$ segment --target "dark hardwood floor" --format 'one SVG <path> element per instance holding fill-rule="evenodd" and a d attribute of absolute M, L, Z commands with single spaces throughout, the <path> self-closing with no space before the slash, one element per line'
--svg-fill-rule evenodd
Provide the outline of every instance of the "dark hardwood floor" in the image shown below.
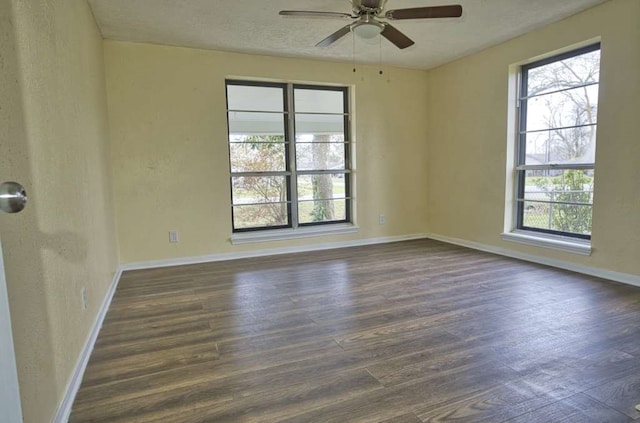
<path fill-rule="evenodd" d="M 625 285 L 428 240 L 415 241 L 129 272 L 124 273 L 101 331 L 73 408 L 70 422 L 418 422 L 640 422 L 640 413 L 633 408 L 640 402 L 640 289 Z"/>

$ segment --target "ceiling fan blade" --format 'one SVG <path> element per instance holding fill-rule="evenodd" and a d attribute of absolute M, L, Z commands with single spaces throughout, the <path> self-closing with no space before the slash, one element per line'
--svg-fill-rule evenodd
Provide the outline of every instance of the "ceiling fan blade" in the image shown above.
<path fill-rule="evenodd" d="M 456 18 L 462 16 L 462 6 L 458 5 L 450 5 L 446 6 L 423 7 L 391 10 L 386 11 L 385 18 L 392 20 L 412 19 L 435 18 Z"/>
<path fill-rule="evenodd" d="M 351 25 L 347 25 L 330 35 L 315 45 L 321 47 L 326 47 L 332 44 L 336 41 L 349 33 L 351 29 L 350 28 Z"/>
<path fill-rule="evenodd" d="M 314 11 L 301 11 L 287 10 L 279 11 L 279 15 L 284 16 L 308 17 L 319 18 L 331 18 L 352 19 L 355 17 L 347 13 L 334 12 Z"/>
<path fill-rule="evenodd" d="M 409 38 L 397 29 L 391 25 L 385 22 L 385 27 L 381 34 L 383 36 L 388 40 L 399 48 L 404 49 L 414 44 L 414 41 Z"/>

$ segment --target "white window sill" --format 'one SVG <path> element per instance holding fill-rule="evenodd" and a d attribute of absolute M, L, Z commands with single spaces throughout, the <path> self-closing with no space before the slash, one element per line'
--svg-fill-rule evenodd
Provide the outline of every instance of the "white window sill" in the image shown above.
<path fill-rule="evenodd" d="M 591 255 L 591 244 L 590 240 L 577 239 L 549 234 L 538 233 L 536 232 L 514 230 L 516 231 L 501 233 L 502 240 L 541 247 L 548 248 L 581 255 Z"/>
<path fill-rule="evenodd" d="M 353 233 L 358 232 L 359 227 L 350 223 L 332 224 L 294 228 L 279 229 L 237 233 L 231 235 L 230 240 L 232 244 L 243 244 L 264 242 L 285 240 L 312 237 L 334 235 Z"/>

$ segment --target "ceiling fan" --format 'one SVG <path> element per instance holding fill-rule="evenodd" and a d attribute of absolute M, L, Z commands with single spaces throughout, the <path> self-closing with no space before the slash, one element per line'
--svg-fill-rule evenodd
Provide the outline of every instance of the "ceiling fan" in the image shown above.
<path fill-rule="evenodd" d="M 414 45 L 414 41 L 386 21 L 413 19 L 456 18 L 462 16 L 462 5 L 451 5 L 400 9 L 383 11 L 387 0 L 352 0 L 352 13 L 313 11 L 285 10 L 278 12 L 284 16 L 334 18 L 355 20 L 316 44 L 316 46 L 327 47 L 352 31 L 363 38 L 372 38 L 380 34 L 401 49 Z"/>

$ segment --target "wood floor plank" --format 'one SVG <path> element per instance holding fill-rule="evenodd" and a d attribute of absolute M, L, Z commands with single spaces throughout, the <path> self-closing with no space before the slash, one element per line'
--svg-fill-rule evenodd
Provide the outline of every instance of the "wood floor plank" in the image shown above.
<path fill-rule="evenodd" d="M 639 402 L 640 346 L 640 289 L 578 274 L 428 240 L 404 242 L 124 272 L 99 335 L 71 413 L 70 422 L 344 422 L 413 423 L 426 421 L 497 422 L 622 422 L 640 420 L 633 406 Z"/>
<path fill-rule="evenodd" d="M 533 411 L 514 418 L 507 422 L 512 423 L 545 422 L 580 423 L 627 423 L 633 420 L 625 415 L 590 398 L 583 394 L 577 394 L 569 398 L 556 402 Z"/>
<path fill-rule="evenodd" d="M 640 372 L 633 372 L 633 373 L 611 380 L 600 386 L 587 390 L 585 394 L 594 399 L 625 414 L 634 419 L 640 419 L 640 411 L 636 409 L 636 405 L 640 403 Z"/>
<path fill-rule="evenodd" d="M 553 398 L 521 379 L 516 380 L 495 386 L 483 391 L 455 399 L 449 399 L 438 404 L 427 406 L 417 411 L 416 415 L 424 422 L 434 423 L 464 421 L 477 423 L 486 422 L 505 421 L 535 410 L 555 402 Z"/>
<path fill-rule="evenodd" d="M 509 381 L 517 379 L 519 375 L 511 369 L 497 363 L 493 366 L 476 366 L 473 372 L 461 372 L 455 375 L 442 374 L 422 379 L 413 378 L 410 382 L 386 388 L 380 391 L 376 391 L 367 396 L 361 396 L 300 414 L 284 421 L 305 423 L 309 422 L 366 422 L 382 420 L 390 418 L 400 410 L 410 411 L 414 412 L 424 403 L 436 404 L 444 401 L 448 398 L 456 398 L 472 394 Z"/>
<path fill-rule="evenodd" d="M 193 385 L 161 393 L 139 397 L 129 401 L 122 401 L 99 409 L 104 419 L 109 421 L 128 420 L 185 422 L 254 420 L 270 421 L 296 413 L 299 408 L 314 408 L 331 402 L 336 398 L 347 396 L 355 396 L 369 391 L 381 389 L 381 385 L 365 371 L 358 370 L 319 378 L 254 395 L 243 396 L 241 401 L 230 401 L 224 397 L 222 402 L 219 396 L 224 395 L 219 384 L 211 383 Z M 94 408 L 86 408 L 78 412 L 77 418 L 83 420 L 83 412 L 88 416 L 96 412 Z"/>
<path fill-rule="evenodd" d="M 383 421 L 377 423 L 422 423 L 422 420 L 417 417 L 414 413 L 410 413 L 395 417 L 392 417 Z"/>
<path fill-rule="evenodd" d="M 305 383 L 298 383 L 283 389 L 277 389 L 256 395 L 244 396 L 241 401 L 221 402 L 213 400 L 205 395 L 195 400 L 191 400 L 185 405 L 174 407 L 163 406 L 152 413 L 142 416 L 144 421 L 157 422 L 170 422 L 193 423 L 201 422 L 276 421 L 298 413 L 302 410 L 313 409 L 332 403 L 337 399 L 353 397 L 382 389 L 381 385 L 365 371 L 361 370 L 338 374 L 333 374 L 324 378 L 318 378 Z"/>
<path fill-rule="evenodd" d="M 146 374 L 161 372 L 173 368 L 195 363 L 210 362 L 218 359 L 220 355 L 215 345 L 208 342 L 202 342 L 173 348 L 165 350 L 155 350 L 139 354 L 120 355 L 114 358 L 91 359 L 82 382 L 90 386 L 115 380 L 124 379 Z"/>
<path fill-rule="evenodd" d="M 76 399 L 76 405 L 80 406 L 119 402 L 151 394 L 156 394 L 201 384 L 214 383 L 225 388 L 229 394 L 239 397 L 282 388 L 312 379 L 363 368 L 366 363 L 360 358 L 341 352 L 329 351 L 319 355 L 309 354 L 305 359 L 295 362 L 290 361 L 257 369 L 234 372 L 211 371 L 211 363 L 202 363 L 176 368 L 160 373 L 143 375 L 139 377 L 114 381 L 108 384 L 84 387 Z"/>

